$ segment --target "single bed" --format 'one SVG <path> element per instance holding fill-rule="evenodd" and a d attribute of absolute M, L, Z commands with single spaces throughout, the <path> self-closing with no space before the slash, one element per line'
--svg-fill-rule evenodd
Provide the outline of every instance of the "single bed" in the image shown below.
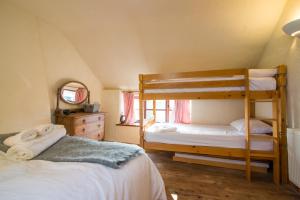
<path fill-rule="evenodd" d="M 51 162 L 49 161 L 35 160 L 19 162 L 8 160 L 0 155 L 0 189 L 1 199 L 10 200 L 39 200 L 37 199 L 50 200 L 57 199 L 64 200 L 100 200 L 98 199 L 113 200 L 119 199 L 128 200 L 166 200 L 164 184 L 158 171 L 151 160 L 146 154 L 142 155 L 132 160 L 120 169 L 113 169 L 99 164 L 83 163 Z"/>
<path fill-rule="evenodd" d="M 145 130 L 145 137 L 144 137 L 147 142 L 153 142 L 169 144 L 193 145 L 200 146 L 222 147 L 229 148 L 234 148 L 245 149 L 245 136 L 243 132 L 240 132 L 232 126 L 212 125 L 188 124 L 156 123 Z M 257 150 L 270 151 L 273 149 L 273 145 L 272 141 L 251 141 L 251 150 Z M 176 131 L 159 131 L 162 126 L 176 127 Z"/>

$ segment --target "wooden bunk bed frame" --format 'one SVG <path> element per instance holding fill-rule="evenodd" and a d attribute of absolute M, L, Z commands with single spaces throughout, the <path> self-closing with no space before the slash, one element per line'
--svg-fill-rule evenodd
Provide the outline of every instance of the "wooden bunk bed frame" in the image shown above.
<path fill-rule="evenodd" d="M 276 83 L 277 81 L 277 89 L 273 91 L 250 91 L 249 86 L 249 70 L 245 68 L 239 69 L 232 69 L 216 70 L 158 74 L 140 74 L 139 77 L 140 131 L 140 145 L 147 150 L 157 150 L 188 153 L 215 156 L 230 157 L 238 159 L 245 159 L 246 163 L 245 168 L 247 180 L 251 181 L 251 159 L 258 160 L 266 160 L 273 161 L 273 180 L 276 184 L 288 182 L 287 165 L 287 150 L 286 127 L 286 98 L 287 68 L 284 64 L 277 67 Z M 156 114 L 155 107 L 155 102 L 153 110 L 154 119 L 144 123 L 144 101 L 149 100 L 159 100 L 161 99 L 165 100 L 188 99 L 244 99 L 245 104 L 244 108 L 245 114 L 245 136 L 246 144 L 245 148 L 229 148 L 205 146 L 170 144 L 153 142 L 148 142 L 144 140 L 144 130 L 155 123 Z M 273 127 L 273 136 L 263 135 L 251 135 L 249 122 L 250 118 L 255 118 L 255 102 L 262 101 L 272 102 L 272 110 L 273 114 L 272 119 L 260 119 L 270 122 Z M 199 92 L 169 93 L 145 93 L 144 90 L 149 89 L 172 89 L 195 88 L 213 88 L 216 87 L 244 87 L 245 91 Z M 258 151 L 250 150 L 250 142 L 253 140 L 264 140 L 273 141 L 273 151 Z M 231 77 L 237 75 L 243 75 L 244 79 L 240 80 L 222 80 L 214 81 L 184 82 L 183 80 L 189 78 L 226 77 Z M 168 82 L 168 80 L 173 80 L 181 79 L 180 82 Z"/>

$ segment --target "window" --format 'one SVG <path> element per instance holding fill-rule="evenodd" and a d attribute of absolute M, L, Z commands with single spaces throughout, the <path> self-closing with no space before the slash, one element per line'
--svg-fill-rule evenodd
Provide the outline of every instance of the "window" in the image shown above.
<path fill-rule="evenodd" d="M 172 123 L 175 121 L 175 101 L 173 100 L 157 100 L 155 101 L 156 105 L 156 122 L 165 123 L 163 122 Z M 153 111 L 154 107 L 153 100 L 146 100 L 148 101 L 144 101 L 144 118 L 147 119 L 153 119 Z M 133 105 L 134 109 L 134 122 L 137 123 L 139 122 L 139 94 L 135 92 L 134 97 L 134 101 Z"/>
<path fill-rule="evenodd" d="M 175 120 L 174 108 L 175 106 L 174 100 L 156 100 L 156 122 L 174 122 Z M 154 115 L 153 117 L 153 100 L 146 100 L 148 101 L 144 101 L 144 118 L 147 119 L 153 119 Z M 139 98 L 138 94 L 135 94 L 134 99 L 134 120 L 136 123 L 139 122 Z"/>
<path fill-rule="evenodd" d="M 156 111 L 156 122 L 162 122 L 160 123 L 167 122 L 174 122 L 174 100 L 157 100 L 155 101 Z M 144 109 L 144 117 L 147 119 L 152 119 L 153 117 L 153 106 L 154 108 L 153 100 L 148 100 L 145 102 Z"/>

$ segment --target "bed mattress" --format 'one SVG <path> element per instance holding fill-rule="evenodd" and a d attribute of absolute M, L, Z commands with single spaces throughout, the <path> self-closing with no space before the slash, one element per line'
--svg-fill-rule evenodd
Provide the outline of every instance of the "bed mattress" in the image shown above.
<path fill-rule="evenodd" d="M 246 88 L 242 87 L 218 87 L 216 88 L 192 88 L 172 89 L 150 89 L 144 90 L 144 93 L 178 93 L 197 92 L 208 92 L 229 91 L 242 91 Z M 251 91 L 271 91 L 276 90 L 276 79 L 272 77 L 250 77 L 250 83 L 249 87 Z M 238 76 L 234 77 L 226 78 L 207 78 L 195 79 L 185 80 L 184 82 L 206 81 L 227 80 L 239 80 L 243 79 L 242 77 Z M 180 81 L 168 81 L 171 82 L 182 82 L 182 80 Z M 162 83 L 164 82 L 160 82 L 158 83 Z"/>
<path fill-rule="evenodd" d="M 0 199 L 11 200 L 15 200 L 19 199 L 26 200 L 53 200 L 55 199 L 66 200 L 70 199 L 75 200 L 114 200 L 118 199 L 129 200 L 154 200 L 152 199 L 167 200 L 163 181 L 157 169 L 154 164 L 148 156 L 144 154 L 132 160 L 120 169 L 113 169 L 99 164 L 87 163 L 63 162 L 54 162 L 39 160 L 33 160 L 21 162 L 8 160 L 0 151 Z"/>
<path fill-rule="evenodd" d="M 148 142 L 154 142 L 170 144 L 192 145 L 203 146 L 217 147 L 236 148 L 245 148 L 245 138 L 244 133 L 240 132 L 232 126 L 212 125 L 185 124 L 176 124 L 156 123 L 145 131 L 145 140 Z M 256 150 L 271 151 L 273 148 L 273 143 L 268 141 L 251 141 L 251 149 Z M 159 131 L 161 126 L 165 126 L 176 127 L 176 131 Z"/>

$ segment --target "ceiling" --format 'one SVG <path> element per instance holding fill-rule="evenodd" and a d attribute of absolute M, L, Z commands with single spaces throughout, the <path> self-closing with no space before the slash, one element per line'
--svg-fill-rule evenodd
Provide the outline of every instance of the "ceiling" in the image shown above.
<path fill-rule="evenodd" d="M 258 61 L 265 45 L 268 41 L 285 5 L 286 0 L 162 0 L 25 0 L 10 0 L 15 4 L 27 10 L 37 16 L 54 25 L 63 32 L 76 48 L 82 57 L 100 79 L 105 88 L 137 88 L 138 73 L 153 73 L 187 71 L 217 68 L 254 67 Z"/>

